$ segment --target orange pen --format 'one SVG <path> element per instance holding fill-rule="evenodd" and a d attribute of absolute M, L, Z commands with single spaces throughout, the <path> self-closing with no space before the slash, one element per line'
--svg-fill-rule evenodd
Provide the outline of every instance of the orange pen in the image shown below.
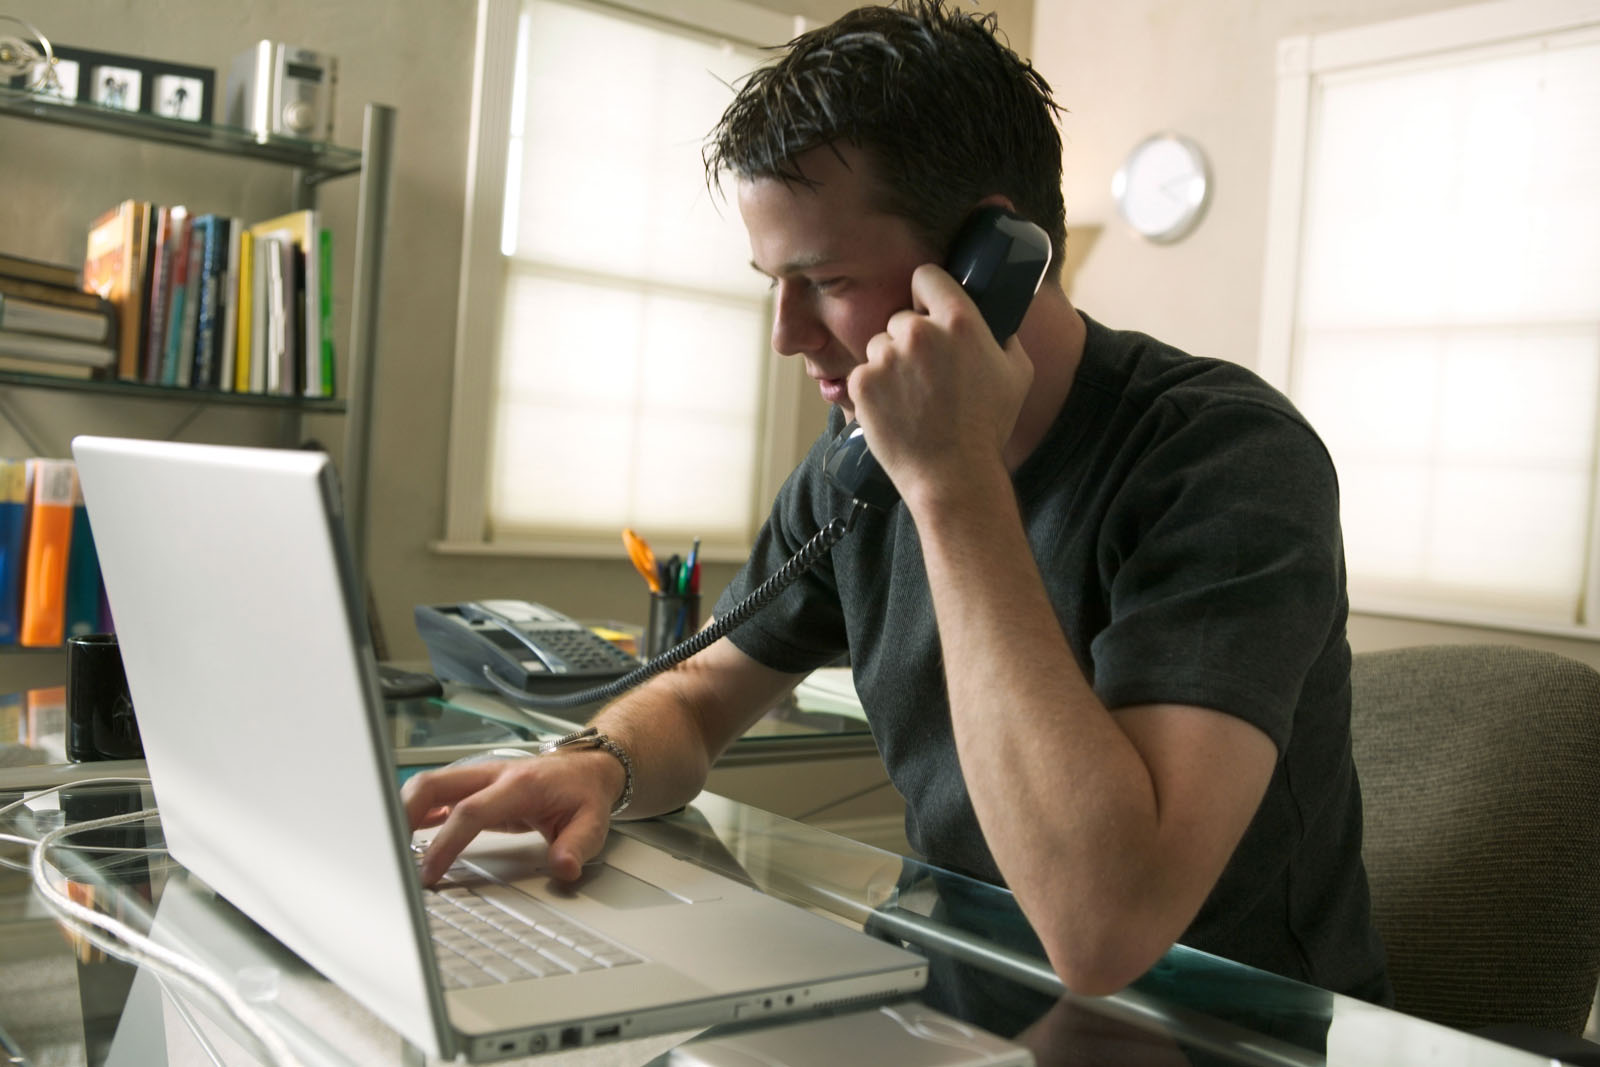
<path fill-rule="evenodd" d="M 653 553 L 647 543 L 630 528 L 625 528 L 622 532 L 622 538 L 631 560 L 636 569 L 645 579 L 652 593 L 659 593 L 660 589 L 656 565 Z"/>

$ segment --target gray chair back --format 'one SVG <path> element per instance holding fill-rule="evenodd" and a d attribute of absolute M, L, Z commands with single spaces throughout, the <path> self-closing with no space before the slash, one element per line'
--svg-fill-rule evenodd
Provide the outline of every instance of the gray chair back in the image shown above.
<path fill-rule="evenodd" d="M 1352 669 L 1352 735 L 1365 812 L 1364 860 L 1371 884 L 1375 922 L 1385 942 L 1399 1010 L 1461 1029 L 1518 1024 L 1581 1034 L 1593 1001 L 1600 964 L 1600 672 L 1563 656 L 1511 646 L 1456 645 L 1408 648 L 1357 654 Z"/>

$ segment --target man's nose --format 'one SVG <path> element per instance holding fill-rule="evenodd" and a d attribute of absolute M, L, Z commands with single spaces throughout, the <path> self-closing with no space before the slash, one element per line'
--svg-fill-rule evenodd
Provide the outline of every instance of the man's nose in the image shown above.
<path fill-rule="evenodd" d="M 826 331 L 816 314 L 808 295 L 801 284 L 780 281 L 777 287 L 771 341 L 774 350 L 783 355 L 798 355 L 819 350 L 826 345 Z"/>

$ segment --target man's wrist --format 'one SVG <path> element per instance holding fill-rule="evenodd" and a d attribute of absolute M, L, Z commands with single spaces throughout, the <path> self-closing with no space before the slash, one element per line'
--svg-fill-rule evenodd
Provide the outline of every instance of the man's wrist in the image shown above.
<path fill-rule="evenodd" d="M 621 791 L 610 811 L 613 818 L 621 814 L 631 803 L 634 790 L 634 774 L 632 761 L 626 750 L 611 737 L 590 726 L 540 745 L 538 751 L 542 755 L 558 752 L 564 749 L 587 749 L 604 751 L 614 758 L 621 767 L 624 778 Z"/>

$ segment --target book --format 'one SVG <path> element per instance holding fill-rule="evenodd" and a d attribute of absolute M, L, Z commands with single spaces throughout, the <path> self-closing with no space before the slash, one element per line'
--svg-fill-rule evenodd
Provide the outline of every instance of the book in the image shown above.
<path fill-rule="evenodd" d="M 84 288 L 106 299 L 115 309 L 117 318 L 117 377 L 126 380 L 138 380 L 141 368 L 139 347 L 143 315 L 142 294 L 138 287 L 143 275 L 143 246 L 151 204 L 129 199 L 103 214 L 92 223 L 88 232 L 83 272 Z"/>
<path fill-rule="evenodd" d="M 319 239 L 320 217 L 317 209 L 302 209 L 253 224 L 250 230 L 258 236 L 269 233 L 287 237 L 304 262 L 297 280 L 291 273 L 289 293 L 292 301 L 288 309 L 290 329 L 297 327 L 290 348 L 298 364 L 292 380 L 297 383 L 290 391 L 312 396 L 320 396 L 321 318 L 317 310 L 321 292 Z M 298 301 L 293 301 L 296 293 L 300 294 Z"/>
<path fill-rule="evenodd" d="M 65 750 L 66 712 L 66 698 L 65 685 L 29 689 L 25 696 L 26 708 L 22 740 L 26 744 L 41 751 L 43 758 L 41 762 L 49 764 L 64 764 L 68 762 Z"/>
<path fill-rule="evenodd" d="M 103 308 L 104 302 L 98 295 L 75 288 L 71 289 L 0 275 L 0 295 L 12 296 L 52 306 L 98 312 Z"/>
<path fill-rule="evenodd" d="M 78 269 L 74 266 L 58 265 L 11 254 L 0 252 L 0 275 L 76 290 L 80 288 L 80 277 Z"/>
<path fill-rule="evenodd" d="M 24 575 L 28 509 L 28 465 L 24 458 L 0 458 L 0 646 L 17 643 L 20 629 L 22 584 Z"/>
<path fill-rule="evenodd" d="M 188 274 L 194 235 L 191 220 L 185 215 L 176 242 L 170 249 L 171 269 L 168 285 L 169 293 L 167 305 L 164 347 L 160 382 L 165 385 L 174 386 L 179 384 L 179 349 L 188 294 Z"/>
<path fill-rule="evenodd" d="M 30 358 L 0 354 L 0 372 L 18 373 L 84 380 L 93 378 L 99 372 L 96 367 L 80 364 Z"/>
<path fill-rule="evenodd" d="M 236 330 L 237 348 L 234 366 L 234 390 L 241 393 L 252 391 L 252 362 L 255 334 L 255 248 L 253 235 L 241 225 L 235 225 L 239 236 L 237 294 L 238 313 Z"/>
<path fill-rule="evenodd" d="M 156 283 L 156 248 L 160 219 L 157 213 L 163 209 L 151 204 L 140 237 L 139 278 L 135 281 L 140 320 L 135 343 L 138 381 L 147 382 L 152 380 L 147 348 L 148 320 L 151 310 L 152 291 Z"/>
<path fill-rule="evenodd" d="M 100 344 L 0 329 L 0 356 L 24 357 L 35 360 L 83 365 L 95 368 L 106 368 L 115 365 L 117 351 L 108 344 Z"/>
<path fill-rule="evenodd" d="M 257 246 L 262 250 L 265 321 L 263 327 L 264 342 L 262 353 L 264 392 L 275 395 L 283 395 L 293 391 L 293 347 L 290 300 L 292 293 L 292 245 L 286 238 L 268 233 L 257 235 Z"/>
<path fill-rule="evenodd" d="M 252 321 L 251 361 L 248 392 L 259 394 L 267 392 L 267 365 L 269 361 L 270 338 L 275 317 L 271 301 L 272 294 L 270 281 L 272 266 L 278 255 L 275 239 L 268 235 L 253 236 Z"/>
<path fill-rule="evenodd" d="M 150 281 L 146 296 L 146 320 L 142 380 L 152 383 L 162 383 L 165 367 L 166 329 L 171 297 L 171 280 L 177 249 L 181 245 L 187 218 L 186 208 L 180 206 L 158 208 L 151 227 L 155 231 L 151 256 Z"/>
<path fill-rule="evenodd" d="M 238 350 L 238 329 L 240 306 L 240 283 L 241 257 L 244 240 L 242 219 L 230 218 L 226 220 L 228 238 L 219 290 L 222 302 L 222 315 L 221 332 L 218 343 L 219 349 L 217 387 L 223 391 L 234 391 Z"/>
<path fill-rule="evenodd" d="M 115 319 L 112 305 L 108 302 L 93 310 L 66 307 L 0 293 L 0 329 L 39 334 L 68 339 L 100 343 L 110 342 Z"/>
<path fill-rule="evenodd" d="M 318 383 L 320 396 L 331 397 L 336 394 L 336 370 L 335 345 L 333 331 L 333 301 L 332 286 L 333 264 L 333 236 L 331 230 L 323 228 L 319 231 L 317 283 L 318 327 L 320 342 L 319 362 L 320 378 Z"/>
<path fill-rule="evenodd" d="M 307 286 L 307 277 L 310 272 L 307 250 L 292 242 L 289 246 L 291 280 L 289 293 L 290 321 L 290 335 L 294 341 L 290 364 L 285 378 L 291 382 L 288 394 L 299 396 L 315 396 L 320 373 L 317 366 L 319 360 L 320 341 L 316 336 L 314 325 L 314 298 Z M 308 257 L 315 258 L 314 243 Z"/>
<path fill-rule="evenodd" d="M 98 632 L 105 633 L 115 633 L 115 626 L 109 602 L 109 597 L 102 579 L 100 591 Z"/>
<path fill-rule="evenodd" d="M 25 696 L 19 692 L 0 696 L 0 747 L 20 746 L 22 741 L 25 717 Z M 6 765 L 19 765 L 14 751 L 6 751 Z"/>
<path fill-rule="evenodd" d="M 207 215 L 196 221 L 196 225 L 204 236 L 198 261 L 200 268 L 196 293 L 196 324 L 192 349 L 192 372 L 190 385 L 195 388 L 214 388 L 216 383 L 219 331 L 220 291 L 226 251 L 225 219 L 215 215 Z"/>
<path fill-rule="evenodd" d="M 27 461 L 33 466 L 28 535 L 18 644 L 27 647 L 52 647 L 64 643 L 66 577 L 71 538 L 76 472 L 71 459 L 34 459 Z"/>
<path fill-rule="evenodd" d="M 99 632 L 102 578 L 80 480 L 74 478 L 73 508 L 64 600 L 64 638 Z"/>
<path fill-rule="evenodd" d="M 200 306 L 204 250 L 214 226 L 214 216 L 206 216 L 192 221 L 185 285 L 185 296 L 182 313 L 177 322 L 176 385 L 187 388 L 195 384 L 193 376 L 195 365 L 194 356 Z"/>

